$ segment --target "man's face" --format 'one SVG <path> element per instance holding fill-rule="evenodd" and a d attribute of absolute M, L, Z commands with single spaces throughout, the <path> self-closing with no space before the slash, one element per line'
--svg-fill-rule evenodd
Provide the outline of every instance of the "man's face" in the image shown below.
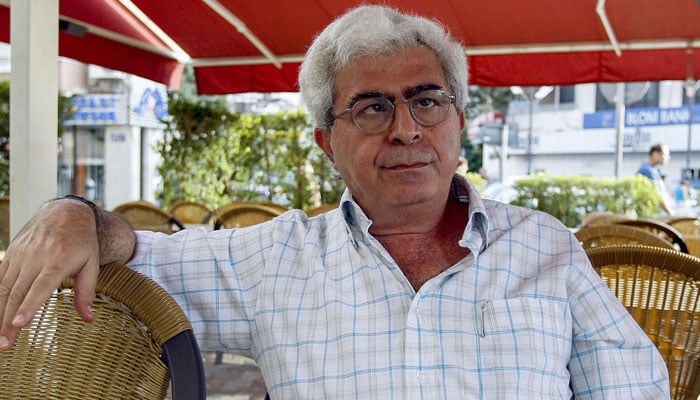
<path fill-rule="evenodd" d="M 388 98 L 395 102 L 395 114 L 393 122 L 386 130 L 376 133 L 366 133 L 354 124 L 350 114 L 338 118 L 329 130 L 316 129 L 316 140 L 329 156 L 354 197 L 370 216 L 384 208 L 417 204 L 438 204 L 447 200 L 451 179 L 458 164 L 460 144 L 460 132 L 464 125 L 463 115 L 451 104 L 446 118 L 435 126 L 426 127 L 415 121 L 410 114 L 408 104 L 401 101 L 425 90 L 438 89 L 449 91 L 442 69 L 434 53 L 426 48 L 419 46 L 402 50 L 386 55 L 374 55 L 361 58 L 342 69 L 336 74 L 334 116 L 352 106 L 360 98 L 371 96 Z"/>
<path fill-rule="evenodd" d="M 653 153 L 655 157 L 654 164 L 655 165 L 667 165 L 671 158 L 670 151 L 668 147 L 664 146 L 662 146 L 660 152 L 656 151 L 658 152 Z"/>

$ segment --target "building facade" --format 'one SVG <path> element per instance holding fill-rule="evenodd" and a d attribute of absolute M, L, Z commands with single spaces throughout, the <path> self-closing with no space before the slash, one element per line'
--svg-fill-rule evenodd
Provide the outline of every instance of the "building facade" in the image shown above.
<path fill-rule="evenodd" d="M 686 95 L 685 82 L 673 81 L 624 84 L 625 104 L 623 125 L 616 119 L 616 84 L 586 84 L 558 87 L 547 87 L 539 91 L 540 97 L 517 95 L 510 104 L 506 119 L 509 128 L 505 162 L 502 161 L 503 148 L 493 132 L 489 135 L 470 134 L 478 139 L 484 137 L 484 167 L 490 176 L 504 178 L 538 172 L 561 175 L 622 176 L 634 174 L 642 161 L 646 160 L 650 146 L 656 143 L 669 144 L 672 156 L 669 165 L 662 167 L 662 173 L 666 175 L 669 187 L 675 187 L 683 177 L 692 178 L 696 188 L 700 186 L 700 101 L 696 92 L 692 102 Z M 688 104 L 693 103 L 692 122 Z"/>
<path fill-rule="evenodd" d="M 61 91 L 70 95 L 72 103 L 71 117 L 64 121 L 65 132 L 60 140 L 58 194 L 76 193 L 86 196 L 110 209 L 119 204 L 129 201 L 142 199 L 157 203 L 156 195 L 158 183 L 156 142 L 162 137 L 164 125 L 161 120 L 167 117 L 167 94 L 165 86 L 145 79 L 115 71 L 68 61 L 61 63 L 60 86 Z"/>

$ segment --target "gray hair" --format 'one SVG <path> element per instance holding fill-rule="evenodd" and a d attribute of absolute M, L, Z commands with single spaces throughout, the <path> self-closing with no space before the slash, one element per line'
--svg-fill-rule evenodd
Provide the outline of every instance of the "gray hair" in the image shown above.
<path fill-rule="evenodd" d="M 404 14 L 392 8 L 381 6 L 360 6 L 346 13 L 327 26 L 315 39 L 308 51 L 300 69 L 299 78 L 301 97 L 306 105 L 316 127 L 328 128 L 332 123 L 333 90 L 335 82 L 335 73 L 360 57 L 375 54 L 384 54 L 418 45 L 422 45 L 434 51 L 443 69 L 450 90 L 456 98 L 455 103 L 458 111 L 464 110 L 467 93 L 467 69 L 466 56 L 461 45 L 452 39 L 444 27 L 437 22 L 421 17 Z"/>

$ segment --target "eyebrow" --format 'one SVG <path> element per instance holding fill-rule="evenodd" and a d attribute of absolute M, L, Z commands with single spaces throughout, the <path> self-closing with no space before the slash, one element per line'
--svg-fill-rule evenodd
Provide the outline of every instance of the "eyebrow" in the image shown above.
<path fill-rule="evenodd" d="M 441 86 L 436 84 L 424 84 L 409 88 L 405 91 L 404 92 L 404 98 L 408 99 L 414 96 L 419 93 L 429 90 L 443 90 L 445 89 Z"/>
<path fill-rule="evenodd" d="M 351 107 L 358 101 L 362 99 L 371 98 L 381 98 L 386 99 L 394 103 L 397 97 L 386 93 L 374 91 L 355 94 L 350 100 L 349 107 Z M 445 90 L 442 86 L 435 84 L 422 84 L 407 89 L 404 91 L 403 96 L 406 99 L 410 98 L 414 96 L 419 93 L 429 90 Z"/>
<path fill-rule="evenodd" d="M 381 98 L 389 100 L 393 103 L 395 101 L 395 97 L 385 93 L 379 92 L 362 92 L 364 93 L 359 93 L 355 95 L 350 99 L 349 106 L 350 107 L 354 106 L 359 100 L 370 98 Z"/>

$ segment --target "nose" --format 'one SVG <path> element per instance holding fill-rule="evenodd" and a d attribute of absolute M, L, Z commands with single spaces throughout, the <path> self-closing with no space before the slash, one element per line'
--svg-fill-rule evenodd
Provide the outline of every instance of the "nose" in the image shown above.
<path fill-rule="evenodd" d="M 394 120 L 389 131 L 389 141 L 393 143 L 406 145 L 414 143 L 422 138 L 422 127 L 411 115 L 408 103 L 399 101 L 396 104 L 394 112 Z"/>

